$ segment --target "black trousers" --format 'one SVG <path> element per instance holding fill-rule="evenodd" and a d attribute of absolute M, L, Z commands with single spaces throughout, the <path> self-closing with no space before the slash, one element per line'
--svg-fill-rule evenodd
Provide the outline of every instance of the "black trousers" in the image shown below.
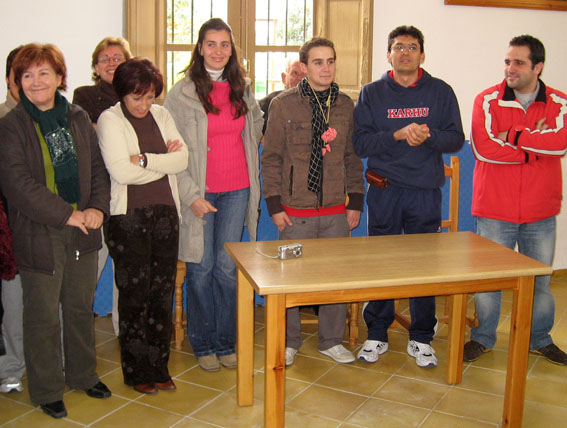
<path fill-rule="evenodd" d="M 135 209 L 125 215 L 111 216 L 108 229 L 108 248 L 115 265 L 115 279 L 119 294 L 118 304 L 119 318 L 119 339 L 124 382 L 128 385 L 136 385 L 157 382 L 165 382 L 170 379 L 168 365 L 172 327 L 172 312 L 174 285 L 178 251 L 178 238 L 179 232 L 178 215 L 175 206 L 153 205 L 147 207 Z"/>

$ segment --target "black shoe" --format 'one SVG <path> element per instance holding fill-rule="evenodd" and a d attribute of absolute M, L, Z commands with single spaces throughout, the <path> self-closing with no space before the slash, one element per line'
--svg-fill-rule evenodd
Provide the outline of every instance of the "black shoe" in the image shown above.
<path fill-rule="evenodd" d="M 532 350 L 531 352 L 542 355 L 544 357 L 549 361 L 556 364 L 563 365 L 567 365 L 567 354 L 564 352 L 553 343 L 537 350 Z"/>
<path fill-rule="evenodd" d="M 480 343 L 473 340 L 471 340 L 464 345 L 463 360 L 465 362 L 472 362 L 478 360 L 483 353 L 492 351 Z"/>
<path fill-rule="evenodd" d="M 112 394 L 110 390 L 108 389 L 106 385 L 99 381 L 99 382 L 92 387 L 84 390 L 89 397 L 100 399 L 109 398 Z"/>
<path fill-rule="evenodd" d="M 57 419 L 62 418 L 67 416 L 67 412 L 63 400 L 57 401 L 41 405 L 40 406 L 44 413 L 52 417 Z"/>

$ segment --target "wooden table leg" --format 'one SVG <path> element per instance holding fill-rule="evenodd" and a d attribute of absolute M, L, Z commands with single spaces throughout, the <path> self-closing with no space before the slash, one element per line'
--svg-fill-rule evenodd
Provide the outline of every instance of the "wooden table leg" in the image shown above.
<path fill-rule="evenodd" d="M 466 308 L 467 294 L 452 295 L 446 300 L 449 305 L 449 309 L 448 313 L 449 319 L 449 325 L 448 361 L 446 379 L 448 384 L 460 383 L 462 380 L 463 356 L 464 336 L 466 317 Z"/>
<path fill-rule="evenodd" d="M 264 428 L 284 428 L 285 406 L 285 350 L 286 328 L 286 316 L 285 295 L 270 295 L 266 296 L 265 335 L 265 382 L 264 397 L 265 401 L 264 418 Z"/>
<path fill-rule="evenodd" d="M 359 332 L 358 320 L 359 312 L 359 302 L 353 302 L 350 304 L 349 319 L 348 325 L 349 333 L 349 345 L 354 348 L 357 344 Z"/>
<path fill-rule="evenodd" d="M 518 279 L 519 283 L 519 289 L 513 291 L 513 306 L 510 330 L 508 365 L 506 380 L 506 388 L 504 402 L 504 408 L 502 428 L 520 428 L 522 424 L 523 409 L 524 401 L 529 347 L 533 300 L 534 286 L 534 277 L 523 277 Z"/>
<path fill-rule="evenodd" d="M 237 402 L 239 406 L 252 405 L 254 400 L 254 385 L 253 380 L 254 358 L 254 294 L 252 286 L 239 269 L 237 271 Z"/>
<path fill-rule="evenodd" d="M 186 272 L 186 263 L 178 259 L 176 273 L 174 294 L 175 296 L 174 328 L 174 349 L 181 350 L 185 334 L 185 328 L 186 322 L 183 321 L 183 286 L 185 282 Z"/>

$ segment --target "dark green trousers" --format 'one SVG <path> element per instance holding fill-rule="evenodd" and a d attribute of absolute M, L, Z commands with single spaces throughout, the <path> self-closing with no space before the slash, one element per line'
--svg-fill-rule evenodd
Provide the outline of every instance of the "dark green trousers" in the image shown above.
<path fill-rule="evenodd" d="M 66 226 L 61 230 L 50 228 L 55 266 L 54 275 L 20 270 L 23 292 L 23 318 L 24 352 L 30 397 L 35 404 L 45 404 L 62 399 L 66 383 L 71 389 L 88 389 L 99 381 L 96 370 L 93 303 L 96 286 L 97 264 L 97 251 L 76 255 L 74 243 L 75 233 L 82 233 L 78 228 Z M 59 308 L 61 306 L 63 321 L 63 334 L 64 368 L 63 365 Z"/>

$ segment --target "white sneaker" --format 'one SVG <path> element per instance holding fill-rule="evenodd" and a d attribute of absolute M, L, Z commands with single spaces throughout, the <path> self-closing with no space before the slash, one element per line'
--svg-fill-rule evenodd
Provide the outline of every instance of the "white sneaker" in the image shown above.
<path fill-rule="evenodd" d="M 419 367 L 437 367 L 437 360 L 434 349 L 428 344 L 420 343 L 413 340 L 410 340 L 407 347 L 407 353 L 412 357 L 416 358 L 416 362 Z"/>
<path fill-rule="evenodd" d="M 285 356 L 286 366 L 289 366 L 293 364 L 296 353 L 297 355 L 298 350 L 290 347 L 286 347 L 285 352 Z"/>
<path fill-rule="evenodd" d="M 350 363 L 356 360 L 353 354 L 341 344 L 339 344 L 330 348 L 319 352 L 330 357 L 337 362 L 342 364 L 346 363 Z"/>
<path fill-rule="evenodd" d="M 379 355 L 385 353 L 388 349 L 388 342 L 386 342 L 375 340 L 366 340 L 357 355 L 357 359 L 364 362 L 373 363 L 379 360 Z"/>
<path fill-rule="evenodd" d="M 0 385 L 0 392 L 5 393 L 17 392 L 19 393 L 23 391 L 23 386 L 21 380 L 14 377 L 9 377 L 5 379 L 4 379 Z"/>

